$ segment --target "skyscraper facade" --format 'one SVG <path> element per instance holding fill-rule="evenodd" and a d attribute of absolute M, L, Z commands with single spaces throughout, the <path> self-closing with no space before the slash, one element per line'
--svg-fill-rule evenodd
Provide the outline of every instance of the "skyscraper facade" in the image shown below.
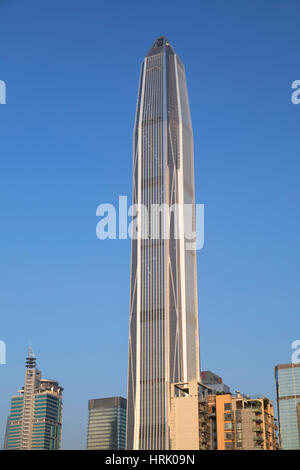
<path fill-rule="evenodd" d="M 289 364 L 276 365 L 275 370 L 276 389 L 277 397 L 277 403 L 279 426 L 280 447 L 284 450 L 300 449 L 300 364 Z"/>
<path fill-rule="evenodd" d="M 195 382 L 186 383 L 180 384 L 172 384 L 171 391 L 171 415 L 170 424 L 171 446 L 172 450 L 216 450 L 216 426 L 215 405 L 214 400 L 215 398 L 214 391 L 205 385 Z"/>
<path fill-rule="evenodd" d="M 36 359 L 31 347 L 26 360 L 26 366 L 25 381 L 24 385 L 17 395 L 13 396 L 11 402 L 11 406 L 5 449 L 32 450 L 56 450 L 60 449 L 61 441 L 62 412 L 62 394 L 63 388 L 59 386 L 58 382 L 54 380 L 42 379 L 41 373 L 36 366 Z"/>
<path fill-rule="evenodd" d="M 6 450 L 7 450 L 8 446 L 8 437 L 10 422 L 10 418 L 8 415 L 6 426 L 5 434 L 4 438 L 4 442 L 3 449 Z"/>
<path fill-rule="evenodd" d="M 126 446 L 126 399 L 119 397 L 108 397 L 110 398 L 95 399 L 89 400 L 88 406 L 89 412 L 87 447 L 88 450 L 124 450 Z"/>
<path fill-rule="evenodd" d="M 127 434 L 127 449 L 170 449 L 170 429 L 171 383 L 200 381 L 196 255 L 196 251 L 188 247 L 187 224 L 190 230 L 195 233 L 195 212 L 193 138 L 184 66 L 166 38 L 161 36 L 155 42 L 142 63 L 135 121 L 133 149 L 133 204 L 138 207 L 143 206 L 149 215 L 154 207 L 179 207 L 176 216 L 170 210 L 168 218 L 163 210 L 161 216 L 162 225 L 169 228 L 169 237 L 165 236 L 164 230 L 157 230 L 157 221 L 148 216 L 140 219 L 140 229 L 132 240 L 128 383 Z M 187 207 L 191 208 L 187 222 Z"/>

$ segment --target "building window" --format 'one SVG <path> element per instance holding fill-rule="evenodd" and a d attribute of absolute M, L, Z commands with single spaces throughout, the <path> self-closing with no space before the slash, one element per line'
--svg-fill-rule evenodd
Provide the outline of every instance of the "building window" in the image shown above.
<path fill-rule="evenodd" d="M 231 421 L 232 419 L 232 414 L 230 413 L 224 413 L 224 420 L 227 421 Z"/>
<path fill-rule="evenodd" d="M 232 423 L 224 423 L 224 429 L 227 430 L 232 430 Z"/>
<path fill-rule="evenodd" d="M 229 411 L 233 408 L 232 407 L 231 403 L 224 403 L 224 409 L 225 411 Z"/>
<path fill-rule="evenodd" d="M 233 442 L 226 442 L 225 445 L 225 450 L 232 450 L 234 449 L 234 445 Z"/>

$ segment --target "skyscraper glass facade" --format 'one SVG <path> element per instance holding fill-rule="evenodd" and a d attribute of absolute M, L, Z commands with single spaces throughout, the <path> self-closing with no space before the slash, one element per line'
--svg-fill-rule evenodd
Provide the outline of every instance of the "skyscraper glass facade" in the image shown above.
<path fill-rule="evenodd" d="M 34 402 L 34 417 L 32 435 L 32 449 L 37 449 L 57 450 L 60 448 L 61 436 L 62 410 L 62 403 L 61 396 L 52 393 L 48 390 L 41 389 L 39 393 L 35 395 Z M 50 381 L 46 382 L 50 385 Z"/>
<path fill-rule="evenodd" d="M 34 354 L 30 351 L 26 361 L 26 370 L 24 387 L 18 393 L 18 395 L 12 397 L 5 447 L 6 449 L 25 450 L 56 450 L 60 449 L 61 443 L 62 412 L 62 394 L 63 388 L 59 386 L 57 381 L 45 379 L 41 379 L 41 373 L 36 367 L 36 362 Z"/>
<path fill-rule="evenodd" d="M 170 449 L 170 436 L 169 421 L 172 383 L 200 379 L 196 261 L 196 251 L 187 249 L 184 204 L 191 206 L 191 228 L 195 233 L 193 137 L 186 84 L 184 66 L 167 39 L 162 37 L 156 40 L 142 64 L 134 130 L 133 155 L 133 204 L 145 206 L 149 215 L 154 205 L 171 207 L 176 205 L 180 208 L 176 217 L 171 215 L 169 222 L 163 213 L 163 225 L 169 224 L 170 234 L 169 239 L 161 233 L 154 238 L 153 233 L 158 233 L 152 218 L 141 219 L 142 229 L 132 241 L 129 345 L 127 432 L 127 449 Z"/>
<path fill-rule="evenodd" d="M 23 403 L 24 399 L 23 396 L 14 396 L 11 401 L 10 422 L 8 431 L 7 435 L 7 439 L 6 448 L 9 449 L 20 449 L 21 443 L 22 419 L 23 407 Z"/>
<path fill-rule="evenodd" d="M 277 400 L 280 441 L 280 447 L 285 450 L 300 449 L 300 430 L 299 415 L 300 393 L 300 364 L 283 364 L 275 367 L 275 373 Z"/>
<path fill-rule="evenodd" d="M 121 397 L 110 397 L 108 398 L 89 400 L 89 417 L 88 426 L 87 449 L 90 450 L 124 450 L 126 443 L 126 400 Z"/>

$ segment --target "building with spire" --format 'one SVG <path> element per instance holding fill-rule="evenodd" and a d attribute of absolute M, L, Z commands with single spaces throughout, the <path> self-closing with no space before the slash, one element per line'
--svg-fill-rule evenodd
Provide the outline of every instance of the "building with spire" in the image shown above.
<path fill-rule="evenodd" d="M 141 217 L 136 236 L 132 237 L 130 310 L 129 329 L 129 355 L 127 411 L 127 449 L 171 449 L 170 431 L 171 383 L 200 381 L 198 315 L 196 259 L 196 249 L 191 247 L 190 233 L 195 233 L 195 209 L 193 137 L 184 66 L 168 40 L 163 36 L 156 40 L 142 63 L 135 121 L 133 149 L 133 207 L 144 207 L 151 217 Z M 156 207 L 163 208 L 159 225 L 157 219 L 152 218 L 152 210 Z M 169 212 L 167 216 L 164 211 L 165 207 Z"/>
<path fill-rule="evenodd" d="M 31 450 L 56 450 L 60 449 L 61 443 L 62 412 L 62 395 L 63 389 L 56 380 L 42 379 L 41 372 L 37 369 L 35 354 L 30 346 L 26 361 L 26 367 L 24 387 L 12 398 L 5 447 L 6 449 Z"/>
<path fill-rule="evenodd" d="M 125 450 L 126 446 L 126 400 L 122 397 L 106 397 L 108 398 L 91 399 L 88 403 L 89 414 L 88 423 L 87 450 Z"/>

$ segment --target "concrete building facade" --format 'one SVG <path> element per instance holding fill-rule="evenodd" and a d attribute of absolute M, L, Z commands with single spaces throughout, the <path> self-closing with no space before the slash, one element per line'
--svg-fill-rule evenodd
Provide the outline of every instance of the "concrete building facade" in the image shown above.
<path fill-rule="evenodd" d="M 170 432 L 172 450 L 209 450 L 214 449 L 215 420 L 215 416 L 211 409 L 211 404 L 209 401 L 209 394 L 213 393 L 210 389 L 196 381 L 193 382 L 172 384 L 171 395 Z"/>
<path fill-rule="evenodd" d="M 250 398 L 239 393 L 235 395 L 227 394 L 215 395 L 216 418 L 217 434 L 217 450 L 276 450 L 278 446 L 276 432 L 277 428 L 276 421 L 274 417 L 274 411 L 272 402 L 266 397 Z"/>

